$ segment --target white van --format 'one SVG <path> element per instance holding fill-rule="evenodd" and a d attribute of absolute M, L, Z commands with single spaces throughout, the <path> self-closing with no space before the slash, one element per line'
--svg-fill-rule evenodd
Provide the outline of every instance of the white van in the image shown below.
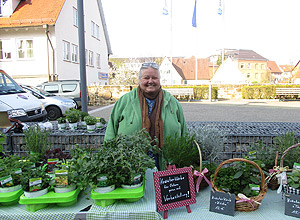
<path fill-rule="evenodd" d="M 22 122 L 26 122 L 43 121 L 46 119 L 47 114 L 44 107 L 43 103 L 38 99 L 32 95 L 26 92 L 7 74 L 2 70 L 0 70 L 0 112 L 7 112 L 8 117 L 16 119 Z"/>

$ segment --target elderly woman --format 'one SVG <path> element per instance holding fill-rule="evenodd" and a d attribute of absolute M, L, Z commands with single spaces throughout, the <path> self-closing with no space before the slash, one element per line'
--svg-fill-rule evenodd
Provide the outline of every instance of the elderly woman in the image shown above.
<path fill-rule="evenodd" d="M 115 104 L 111 113 L 105 135 L 105 140 L 113 138 L 118 134 L 122 133 L 125 134 L 130 134 L 145 127 L 152 138 L 156 137 L 158 140 L 157 147 L 163 147 L 165 138 L 176 133 L 180 136 L 188 131 L 187 129 L 183 113 L 182 107 L 178 101 L 168 92 L 162 89 L 160 83 L 160 73 L 158 64 L 154 63 L 143 63 L 140 69 L 139 76 L 139 86 L 121 97 Z"/>

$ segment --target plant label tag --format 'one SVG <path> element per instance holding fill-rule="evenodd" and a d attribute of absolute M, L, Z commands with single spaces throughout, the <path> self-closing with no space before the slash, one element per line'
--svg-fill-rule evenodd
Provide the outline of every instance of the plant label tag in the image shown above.
<path fill-rule="evenodd" d="M 36 191 L 40 190 L 42 185 L 41 186 L 42 182 L 42 178 L 32 178 L 30 179 L 29 180 L 29 184 L 30 190 L 29 190 L 30 192 L 35 191 Z"/>
<path fill-rule="evenodd" d="M 285 212 L 284 214 L 286 215 L 295 217 L 300 218 L 300 195 L 288 194 L 286 194 L 285 201 Z"/>
<path fill-rule="evenodd" d="M 13 180 L 11 175 L 6 176 L 0 178 L 1 187 L 8 187 L 13 185 Z"/>
<path fill-rule="evenodd" d="M 55 177 L 56 187 L 64 187 L 68 185 L 68 170 L 55 170 Z"/>
<path fill-rule="evenodd" d="M 218 213 L 226 215 L 234 216 L 235 204 L 235 196 L 236 195 L 227 193 L 215 191 L 211 191 L 210 200 L 210 204 L 209 211 Z"/>

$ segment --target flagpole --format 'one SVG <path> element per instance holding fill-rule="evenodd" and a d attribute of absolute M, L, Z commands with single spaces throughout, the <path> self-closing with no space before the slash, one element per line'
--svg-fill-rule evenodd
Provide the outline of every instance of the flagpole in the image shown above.
<path fill-rule="evenodd" d="M 172 25 L 173 27 L 172 16 L 173 18 L 172 4 L 172 0 L 169 2 L 171 2 L 170 5 L 171 12 L 170 19 L 171 19 L 170 24 L 171 28 L 170 26 L 170 48 L 171 46 L 170 51 L 170 60 L 171 64 L 170 68 L 171 80 L 171 85 L 173 85 L 172 74 L 173 76 L 173 70 L 172 66 L 173 67 L 172 63 L 173 57 L 172 58 L 173 48 L 173 38 L 172 33 L 173 29 Z"/>
<path fill-rule="evenodd" d="M 195 84 L 196 84 L 198 77 L 198 66 L 197 51 L 197 24 L 196 13 L 197 9 L 196 4 L 197 6 L 197 0 L 195 0 L 195 2 L 193 14 L 192 21 L 192 25 L 195 29 L 195 41 L 196 41 L 195 43 L 196 47 L 195 45 L 196 50 L 195 55 Z"/>

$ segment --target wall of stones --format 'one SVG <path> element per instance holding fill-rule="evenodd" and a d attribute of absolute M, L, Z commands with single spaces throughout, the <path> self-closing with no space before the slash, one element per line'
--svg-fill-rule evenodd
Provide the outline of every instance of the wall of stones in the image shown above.
<path fill-rule="evenodd" d="M 105 85 L 101 86 L 90 86 L 88 87 L 89 97 L 89 105 L 97 106 L 102 105 L 110 104 L 115 102 L 117 100 L 123 95 L 127 93 L 137 86 L 110 85 Z M 242 99 L 242 87 L 245 85 L 212 85 L 218 87 L 218 99 Z"/>

